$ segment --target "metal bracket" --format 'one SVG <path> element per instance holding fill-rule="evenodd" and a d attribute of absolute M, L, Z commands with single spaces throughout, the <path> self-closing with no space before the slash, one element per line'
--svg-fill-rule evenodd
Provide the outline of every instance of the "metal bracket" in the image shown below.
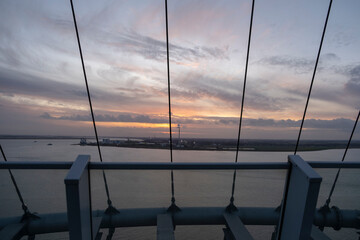
<path fill-rule="evenodd" d="M 173 218 L 171 214 L 169 213 L 165 214 L 161 214 L 157 215 L 157 240 L 173 240 L 175 239 L 174 234 L 174 229 Z"/>
<path fill-rule="evenodd" d="M 223 215 L 225 219 L 227 227 L 228 227 L 234 240 L 252 240 L 254 239 L 250 234 L 243 223 L 242 222 L 238 215 L 237 215 L 233 213 L 232 214 L 225 212 Z M 225 238 L 228 234 L 227 231 L 226 233 L 225 231 Z"/>
<path fill-rule="evenodd" d="M 320 185 L 322 180 L 321 176 L 312 169 L 308 163 L 303 160 L 299 155 L 288 155 L 288 161 L 290 165 L 288 172 L 287 181 L 285 187 L 283 202 L 280 217 L 278 234 L 277 239 L 283 240 L 288 239 L 298 240 L 303 239 L 310 239 L 311 232 Z"/>
<path fill-rule="evenodd" d="M 67 211 L 68 219 L 69 232 L 70 240 L 87 240 L 92 239 L 93 232 L 92 234 L 91 212 L 90 197 L 89 180 L 88 163 L 90 160 L 90 155 L 79 155 L 74 162 L 67 175 L 64 181 L 66 186 Z"/>

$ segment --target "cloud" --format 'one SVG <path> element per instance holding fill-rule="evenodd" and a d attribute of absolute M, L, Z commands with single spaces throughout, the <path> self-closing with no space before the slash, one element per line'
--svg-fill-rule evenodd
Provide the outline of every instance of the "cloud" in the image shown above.
<path fill-rule="evenodd" d="M 356 37 L 355 38 L 354 31 L 348 31 L 344 30 L 346 31 L 340 31 L 332 35 L 329 41 L 335 44 L 337 48 L 341 47 L 348 46 L 355 43 L 357 38 Z M 349 30 L 348 28 L 347 30 Z"/>
<path fill-rule="evenodd" d="M 337 118 L 335 119 L 329 120 L 309 119 L 305 120 L 304 127 L 307 128 L 311 128 L 330 129 L 344 129 L 348 130 L 352 129 L 352 128 L 354 124 L 354 120 L 343 118 Z"/>
<path fill-rule="evenodd" d="M 194 72 L 183 73 L 180 77 L 173 77 L 174 81 L 172 87 L 172 96 L 176 103 L 176 99 L 195 100 L 211 100 L 213 105 L 220 105 L 238 109 L 241 103 L 243 80 L 239 78 L 235 78 L 231 80 L 224 79 L 217 77 L 211 77 L 204 74 L 199 74 Z M 296 99 L 283 95 L 271 96 L 270 94 L 264 91 L 260 91 L 259 88 L 263 83 L 261 79 L 253 79 L 249 78 L 248 80 L 253 84 L 247 84 L 245 96 L 245 108 L 250 109 L 255 109 L 259 111 L 278 111 L 286 109 Z"/>
<path fill-rule="evenodd" d="M 150 37 L 128 29 L 123 29 L 122 31 L 114 33 L 104 32 L 101 36 L 106 35 L 106 38 L 100 37 L 93 40 L 96 42 L 117 50 L 131 53 L 135 53 L 147 59 L 155 60 L 163 62 L 166 58 L 166 42 Z M 176 62 L 179 61 L 189 61 L 193 62 L 202 59 L 229 59 L 229 54 L 227 46 L 223 48 L 201 45 L 195 45 L 190 47 L 186 47 L 176 44 L 170 42 L 169 45 L 170 55 L 170 59 Z"/>
<path fill-rule="evenodd" d="M 349 74 L 353 77 L 360 77 L 360 65 L 358 65 L 356 66 L 349 71 Z"/>
<path fill-rule="evenodd" d="M 83 99 L 84 94 L 86 94 L 85 88 L 73 84 L 69 84 L 55 81 L 18 72 L 0 69 L 0 93 L 6 94 L 4 93 L 32 95 L 42 97 L 57 99 L 67 99 L 78 100 L 79 98 Z"/>
<path fill-rule="evenodd" d="M 78 84 L 71 84 L 28 74 L 6 70 L 0 68 L 0 95 L 17 95 L 33 97 L 39 99 L 55 100 L 63 103 L 72 102 L 82 104 L 87 104 L 87 94 L 85 85 L 80 79 Z M 115 101 L 124 103 L 124 104 L 135 101 L 133 96 L 127 95 L 120 92 L 111 92 L 103 90 L 99 88 L 90 88 L 91 98 L 98 104 L 113 102 Z"/>
<path fill-rule="evenodd" d="M 360 95 L 360 79 L 358 78 L 352 78 L 345 84 L 345 88 L 347 91 L 349 93 L 357 97 L 359 97 Z M 357 105 L 358 108 L 360 105 L 358 100 Z"/>
<path fill-rule="evenodd" d="M 306 119 L 304 125 L 305 128 L 320 129 L 334 129 L 347 130 L 351 129 L 354 123 L 354 120 L 343 118 L 337 118 L 332 120 L 310 119 Z M 285 119 L 281 120 L 267 119 L 257 118 L 259 119 L 245 118 L 243 120 L 243 127 L 265 127 L 288 128 L 299 128 L 302 120 L 297 120 Z M 236 118 L 220 118 L 216 120 L 223 124 L 238 124 L 240 119 Z"/>
<path fill-rule="evenodd" d="M 344 109 L 359 108 L 360 104 L 358 97 L 360 94 L 360 65 L 342 65 L 334 66 L 328 65 L 327 69 L 321 74 L 316 75 L 311 95 L 311 99 L 316 99 L 331 104 L 342 105 Z M 309 75 L 309 79 L 304 79 L 304 81 L 293 81 L 289 84 L 280 87 L 284 94 L 284 96 L 292 96 L 301 100 L 301 103 L 307 97 L 311 80 Z M 331 61 L 337 57 L 330 54 L 326 57 Z M 330 113 L 331 105 L 327 108 Z"/>
<path fill-rule="evenodd" d="M 349 74 L 351 78 L 345 84 L 345 89 L 348 93 L 352 94 L 358 98 L 360 95 L 360 65 L 356 66 L 349 71 Z M 360 103 L 358 100 L 358 105 L 360 108 Z"/>
<path fill-rule="evenodd" d="M 301 74 L 311 72 L 314 70 L 315 64 L 315 59 L 310 59 L 291 56 L 284 55 L 280 56 L 275 56 L 265 57 L 261 59 L 256 63 L 269 66 L 287 67 L 295 71 L 296 73 Z M 320 56 L 319 64 L 317 68 L 318 71 L 323 69 L 325 64 L 326 65 L 331 62 L 340 60 L 340 58 L 334 53 L 325 53 Z"/>
<path fill-rule="evenodd" d="M 321 56 L 321 60 L 324 61 L 336 61 L 340 60 L 340 57 L 338 56 L 334 53 L 325 53 L 327 54 L 322 54 Z"/>
<path fill-rule="evenodd" d="M 337 118 L 335 119 L 330 120 L 312 119 L 306 119 L 304 123 L 304 127 L 306 128 L 325 129 L 351 129 L 354 123 L 354 121 L 350 119 L 341 118 Z M 289 120 L 291 119 L 284 120 L 262 119 L 248 119 L 244 121 L 245 126 L 247 124 L 251 126 L 275 127 L 296 127 L 294 128 L 300 127 L 301 121 L 302 120 Z"/>
<path fill-rule="evenodd" d="M 295 72 L 300 73 L 307 73 L 313 70 L 315 61 L 303 58 L 298 58 L 290 56 L 272 56 L 268 57 L 265 57 L 259 60 L 258 63 L 264 65 L 274 66 L 278 66 L 282 67 L 284 66 L 294 70 Z"/>
<path fill-rule="evenodd" d="M 115 116 L 116 115 L 106 114 L 95 114 L 95 120 L 101 122 L 128 122 L 149 123 L 168 123 L 168 118 L 164 117 L 163 118 L 159 117 L 155 118 L 148 115 L 123 113 Z M 80 115 L 60 116 L 57 117 L 53 116 L 46 112 L 45 112 L 39 117 L 47 119 L 60 120 L 81 121 L 92 121 L 91 115 L 90 114 L 86 115 Z"/>
<path fill-rule="evenodd" d="M 152 115 L 129 113 L 121 113 L 117 115 L 109 114 L 95 114 L 95 120 L 99 122 L 126 122 L 149 123 L 168 123 L 168 116 L 161 116 L 161 117 Z M 198 124 L 223 125 L 232 126 L 236 129 L 239 123 L 239 118 L 229 117 L 193 116 L 191 117 L 180 117 L 175 115 L 172 117 L 173 123 L 190 124 Z M 304 128 L 313 129 L 333 129 L 348 130 L 352 128 L 354 121 L 350 119 L 342 118 L 331 119 L 333 120 L 309 119 L 305 119 Z M 286 119 L 280 120 L 257 118 L 259 119 L 249 118 L 243 118 L 243 127 L 264 127 L 287 128 L 299 128 L 302 120 L 296 120 Z M 40 117 L 45 119 L 58 120 L 81 121 L 92 121 L 91 116 L 89 115 L 81 115 L 61 116 L 55 117 L 46 112 L 44 112 Z"/>

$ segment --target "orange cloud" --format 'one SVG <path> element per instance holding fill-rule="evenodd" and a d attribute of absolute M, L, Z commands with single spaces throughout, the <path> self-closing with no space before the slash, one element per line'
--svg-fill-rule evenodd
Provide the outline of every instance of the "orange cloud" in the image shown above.
<path fill-rule="evenodd" d="M 105 127 L 118 127 L 137 128 L 169 128 L 169 124 L 167 123 L 148 123 L 130 122 L 96 122 L 97 127 L 98 126 Z M 87 121 L 84 123 L 91 125 L 92 125 L 92 123 L 91 121 Z M 174 128 L 178 126 L 176 124 L 172 124 L 173 129 Z"/>

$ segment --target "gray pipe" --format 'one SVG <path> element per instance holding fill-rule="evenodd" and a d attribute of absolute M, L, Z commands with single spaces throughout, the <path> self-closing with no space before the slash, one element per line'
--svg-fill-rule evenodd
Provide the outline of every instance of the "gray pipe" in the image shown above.
<path fill-rule="evenodd" d="M 136 209 L 125 209 L 119 210 L 120 214 L 110 216 L 104 215 L 102 210 L 93 211 L 93 217 L 103 216 L 101 228 L 120 227 L 156 226 L 157 214 L 166 213 L 167 208 L 138 208 Z M 225 225 L 223 214 L 226 208 L 220 207 L 185 207 L 174 215 L 174 221 L 175 225 Z M 316 210 L 314 220 L 314 224 L 317 226 L 351 228 L 360 228 L 360 210 L 340 210 L 330 209 L 325 218 L 323 214 Z M 40 219 L 30 221 L 27 228 L 27 234 L 36 234 L 68 231 L 67 213 L 56 213 L 54 214 L 43 214 L 39 215 Z M 240 207 L 236 213 L 239 216 L 245 225 L 277 225 L 280 213 L 274 208 L 251 207 Z M 6 218 L 0 219 L 0 229 L 10 224 L 20 222 L 20 217 Z M 339 219 L 339 213 L 341 216 Z"/>

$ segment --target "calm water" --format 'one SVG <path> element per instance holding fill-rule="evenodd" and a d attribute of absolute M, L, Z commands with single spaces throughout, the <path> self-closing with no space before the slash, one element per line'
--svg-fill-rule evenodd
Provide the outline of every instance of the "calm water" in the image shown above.
<path fill-rule="evenodd" d="M 168 207 L 170 203 L 170 171 L 136 171 L 106 171 L 112 201 L 117 208 Z M 226 206 L 229 201 L 233 171 L 222 170 L 216 171 L 192 170 L 194 171 L 174 171 L 176 204 L 181 207 L 198 206 Z M 31 211 L 40 213 L 61 212 L 66 212 L 65 190 L 63 180 L 68 172 L 64 170 L 13 170 L 14 174 L 25 200 Z M 78 143 L 79 140 L 14 140 L 0 140 L 9 161 L 73 161 L 79 153 L 91 155 L 92 161 L 99 161 L 96 147 L 72 145 Z M 237 206 L 277 207 L 281 201 L 286 170 L 248 170 L 238 172 L 236 185 L 235 202 Z M 354 209 L 360 209 L 360 170 L 342 170 L 342 171 L 331 202 L 341 208 Z M 169 162 L 169 150 L 117 148 L 113 147 L 102 147 L 103 160 L 108 162 L 112 161 L 141 162 L 152 161 Z M 0 169 L 0 217 L 18 216 L 22 214 L 19 202 L 7 171 Z M 235 152 L 198 151 L 174 151 L 174 162 L 234 162 Z M 223 226 L 176 226 L 176 239 L 223 239 L 222 230 Z M 94 209 L 106 209 L 106 198 L 101 171 L 91 171 L 92 202 Z M 248 162 L 286 161 L 289 153 L 277 152 L 239 152 L 239 161 Z M 156 239 L 156 228 L 152 227 L 126 228 L 117 229 L 114 239 Z M 298 153 L 306 160 L 313 161 L 340 161 L 344 150 L 327 150 L 322 151 Z M 319 196 L 318 206 L 323 206 L 337 170 L 316 169 L 323 179 Z M 249 226 L 250 231 L 256 239 L 269 239 L 273 230 L 273 226 L 265 227 Z M 356 230 L 344 229 L 338 232 L 330 229 L 326 232 L 334 239 L 357 239 Z M 350 149 L 345 161 L 359 161 L 360 149 Z M 61 233 L 41 235 L 36 239 L 67 239 L 67 234 Z"/>

